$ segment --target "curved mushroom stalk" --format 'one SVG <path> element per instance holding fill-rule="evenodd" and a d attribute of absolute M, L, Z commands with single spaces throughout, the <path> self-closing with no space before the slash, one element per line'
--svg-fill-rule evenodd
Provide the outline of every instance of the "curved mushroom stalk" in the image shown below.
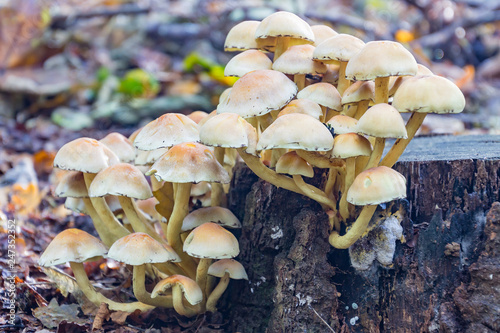
<path fill-rule="evenodd" d="M 360 214 L 352 226 L 345 235 L 341 236 L 336 230 L 332 231 L 329 237 L 329 241 L 332 246 L 339 249 L 347 249 L 359 239 L 367 229 L 368 224 L 376 209 L 378 205 L 368 205 L 364 206 Z"/>
<path fill-rule="evenodd" d="M 150 295 L 155 298 L 164 293 L 171 288 L 172 292 L 173 306 L 177 313 L 187 317 L 192 317 L 203 311 L 201 304 L 203 297 L 202 291 L 195 281 L 187 277 L 180 275 L 173 275 L 158 282 Z M 190 305 L 185 305 L 183 300 L 184 300 L 183 294 Z"/>
<path fill-rule="evenodd" d="M 306 183 L 300 175 L 293 175 L 293 179 L 297 185 L 303 193 L 302 194 L 312 199 L 321 204 L 324 210 L 330 209 L 336 212 L 336 203 L 328 197 L 324 192 L 312 185 Z"/>
<path fill-rule="evenodd" d="M 151 305 L 156 307 L 160 307 L 173 308 L 173 299 L 171 295 L 165 296 L 159 296 L 152 298 L 150 293 L 146 291 L 145 286 L 145 281 L 146 265 L 142 264 L 133 267 L 133 289 L 135 297 L 142 303 Z"/>
<path fill-rule="evenodd" d="M 355 176 L 355 163 L 356 157 L 350 157 L 346 159 L 346 172 L 344 184 L 344 188 L 339 205 L 339 211 L 341 215 L 344 220 L 348 220 L 350 215 L 349 206 L 346 199 L 347 197 L 347 192 L 349 188 L 354 180 Z"/>
<path fill-rule="evenodd" d="M 206 304 L 206 310 L 210 312 L 214 312 L 217 311 L 216 305 L 218 301 L 227 288 L 227 287 L 229 283 L 230 277 L 228 272 L 226 272 L 217 285 L 208 297 Z"/>

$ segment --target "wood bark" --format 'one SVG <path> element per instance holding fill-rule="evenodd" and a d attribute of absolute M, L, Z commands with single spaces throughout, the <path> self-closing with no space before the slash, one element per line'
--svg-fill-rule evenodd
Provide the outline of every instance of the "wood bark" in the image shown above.
<path fill-rule="evenodd" d="M 499 191 L 500 183 L 500 136 L 477 136 L 473 137 L 436 137 L 415 139 L 395 167 L 407 180 L 407 201 L 398 202 L 392 209 L 406 208 L 402 223 L 405 243 L 397 242 L 393 264 L 385 267 L 375 260 L 368 270 L 359 271 L 352 267 L 347 250 L 333 249 L 328 243 L 328 219 L 318 204 L 302 196 L 273 186 L 260 180 L 243 164 L 236 166 L 229 195 L 228 206 L 244 223 L 239 235 L 241 252 L 239 258 L 247 271 L 250 281 L 232 281 L 228 290 L 218 307 L 228 320 L 230 332 L 500 332 L 500 203 Z M 325 180 L 325 173 L 317 169 L 312 184 L 321 185 Z"/>

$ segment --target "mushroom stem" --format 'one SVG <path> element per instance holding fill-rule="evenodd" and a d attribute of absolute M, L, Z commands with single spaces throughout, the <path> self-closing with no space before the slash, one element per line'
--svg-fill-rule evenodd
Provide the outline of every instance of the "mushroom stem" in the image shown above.
<path fill-rule="evenodd" d="M 320 121 L 324 123 L 326 123 L 327 122 L 326 117 L 327 119 L 328 108 L 326 106 L 322 105 L 320 105 L 320 106 L 322 110 L 322 115 Z"/>
<path fill-rule="evenodd" d="M 226 197 L 224 192 L 223 185 L 220 183 L 211 183 L 211 205 L 212 207 L 217 206 L 226 206 Z M 224 162 L 225 148 L 221 147 L 214 147 L 214 154 L 217 161 L 222 165 L 224 165 Z"/>
<path fill-rule="evenodd" d="M 146 291 L 145 287 L 145 283 L 146 263 L 141 265 L 133 266 L 133 291 L 135 296 L 140 302 L 151 305 L 157 307 L 162 307 L 173 308 L 173 299 L 171 295 L 165 296 L 159 296 L 152 298 L 150 293 Z"/>
<path fill-rule="evenodd" d="M 124 211 L 126 216 L 135 232 L 142 232 L 147 234 L 159 242 L 165 245 L 165 240 L 159 235 L 156 232 L 151 226 L 143 221 L 138 214 L 136 208 L 132 199 L 128 197 L 118 196 L 118 199 Z"/>
<path fill-rule="evenodd" d="M 343 113 L 344 115 L 350 117 L 354 117 L 354 116 L 357 112 L 358 107 L 357 104 L 353 104 L 349 105 L 345 104 L 347 105 L 344 105 L 344 109 L 345 111 Z"/>
<path fill-rule="evenodd" d="M 328 176 L 327 181 L 325 185 L 324 190 L 325 194 L 330 197 L 333 195 L 333 190 L 338 173 L 337 168 L 329 168 Z"/>
<path fill-rule="evenodd" d="M 346 199 L 347 197 L 347 192 L 351 185 L 354 180 L 355 172 L 355 157 L 350 157 L 346 159 L 346 172 L 343 191 L 339 205 L 339 211 L 341 215 L 344 220 L 349 220 L 349 205 Z"/>
<path fill-rule="evenodd" d="M 206 293 L 207 279 L 207 275 L 208 269 L 212 262 L 212 259 L 208 258 L 201 258 L 198 264 L 197 270 L 196 273 L 196 282 L 201 289 L 204 295 L 204 300 L 206 300 L 208 295 Z"/>
<path fill-rule="evenodd" d="M 325 169 L 328 168 L 342 168 L 345 166 L 345 162 L 341 159 L 331 159 L 324 155 L 322 155 L 316 152 L 303 150 L 301 149 L 297 149 L 296 152 L 299 156 L 305 160 L 310 164 L 316 167 Z"/>
<path fill-rule="evenodd" d="M 199 307 L 195 308 L 186 307 L 183 302 L 183 293 L 180 285 L 176 284 L 172 287 L 173 306 L 176 312 L 181 315 L 188 317 L 192 317 L 196 315 L 199 311 Z"/>
<path fill-rule="evenodd" d="M 357 108 L 356 113 L 354 116 L 355 119 L 359 120 L 364 113 L 365 113 L 369 106 L 370 100 L 363 100 L 357 103 Z"/>
<path fill-rule="evenodd" d="M 314 200 L 322 205 L 323 209 L 327 207 L 336 212 L 336 205 L 334 201 L 328 198 L 324 192 L 312 185 L 305 183 L 301 175 L 293 175 L 293 179 L 299 188 L 300 188 L 304 195 Z"/>
<path fill-rule="evenodd" d="M 328 110 L 325 122 L 329 121 L 331 118 L 335 116 L 340 114 L 340 112 L 338 111 L 336 111 L 332 109 L 328 109 Z"/>
<path fill-rule="evenodd" d="M 375 101 L 374 99 L 375 104 L 383 103 L 387 103 L 388 101 L 388 89 L 390 76 L 386 77 L 379 77 L 375 78 Z"/>
<path fill-rule="evenodd" d="M 189 210 L 189 201 L 190 197 L 191 183 L 174 183 L 175 193 L 175 200 L 172 212 L 170 218 L 168 219 L 167 232 L 166 237 L 167 241 L 177 254 L 180 256 L 181 260 L 178 264 L 185 270 L 189 277 L 194 278 L 196 270 L 195 264 L 191 257 L 186 254 L 183 250 L 180 235 L 183 221 Z"/>
<path fill-rule="evenodd" d="M 288 49 L 290 41 L 290 37 L 278 37 L 276 40 L 276 44 L 274 54 L 273 62 L 274 62 Z"/>
<path fill-rule="evenodd" d="M 295 74 L 294 77 L 294 81 L 296 84 L 298 88 L 298 91 L 301 91 L 306 85 L 306 75 L 304 74 Z"/>
<path fill-rule="evenodd" d="M 96 212 L 100 217 L 105 226 L 108 230 L 113 239 L 113 243 L 117 240 L 129 234 L 130 233 L 116 218 L 110 209 L 103 197 L 92 197 L 90 199 L 93 206 Z M 95 177 L 95 174 L 84 173 L 84 179 L 88 190 L 92 181 Z"/>
<path fill-rule="evenodd" d="M 415 135 L 416 132 L 423 122 L 427 114 L 428 113 L 422 113 L 414 112 L 411 116 L 406 125 L 408 139 L 397 139 L 396 141 L 384 158 L 381 162 L 380 165 L 391 167 L 394 165 L 402 154 L 409 143 Z"/>
<path fill-rule="evenodd" d="M 230 277 L 228 272 L 226 272 L 209 296 L 207 300 L 206 307 L 207 311 L 214 312 L 217 310 L 216 305 L 218 301 L 227 288 L 227 287 L 229 283 Z"/>
<path fill-rule="evenodd" d="M 154 309 L 154 306 L 153 306 L 139 302 L 125 303 L 120 303 L 109 299 L 100 293 L 96 291 L 90 282 L 84 268 L 83 263 L 69 262 L 70 266 L 72 270 L 78 285 L 87 298 L 94 304 L 97 306 L 104 302 L 104 303 L 108 304 L 110 310 L 117 311 L 122 311 L 131 313 L 137 310 L 142 312 Z"/>
<path fill-rule="evenodd" d="M 340 61 L 339 70 L 339 77 L 338 82 L 337 89 L 341 96 L 342 96 L 345 90 L 350 86 L 351 82 L 351 81 L 346 78 L 345 71 L 348 62 L 346 61 Z"/>
<path fill-rule="evenodd" d="M 163 182 L 158 180 L 154 175 L 150 177 L 152 190 L 153 192 L 158 190 L 159 189 L 163 186 Z"/>
<path fill-rule="evenodd" d="M 375 141 L 375 142 L 372 153 L 370 156 L 370 158 L 365 167 L 365 170 L 374 167 L 378 166 L 380 160 L 382 156 L 385 144 L 385 138 L 379 138 L 377 137 Z"/>
<path fill-rule="evenodd" d="M 90 198 L 82 198 L 86 211 L 91 218 L 94 226 L 100 238 L 107 247 L 109 247 L 113 244 L 115 240 L 112 234 L 109 229 L 105 226 L 100 217 L 92 205 Z"/>
<path fill-rule="evenodd" d="M 359 239 L 366 230 L 370 220 L 374 213 L 378 205 L 368 205 L 364 206 L 360 214 L 352 226 L 345 235 L 341 236 L 339 235 L 338 231 L 332 231 L 329 237 L 329 241 L 332 246 L 338 249 L 347 249 Z"/>

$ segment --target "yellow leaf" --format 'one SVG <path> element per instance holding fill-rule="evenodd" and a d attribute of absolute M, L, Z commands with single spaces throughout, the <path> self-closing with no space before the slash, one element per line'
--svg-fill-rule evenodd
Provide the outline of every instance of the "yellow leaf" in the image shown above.
<path fill-rule="evenodd" d="M 153 192 L 154 197 L 160 202 L 155 206 L 157 212 L 161 215 L 167 219 L 169 218 L 172 212 L 174 204 L 174 198 L 173 185 L 169 182 L 165 182 L 163 186 L 159 189 Z"/>

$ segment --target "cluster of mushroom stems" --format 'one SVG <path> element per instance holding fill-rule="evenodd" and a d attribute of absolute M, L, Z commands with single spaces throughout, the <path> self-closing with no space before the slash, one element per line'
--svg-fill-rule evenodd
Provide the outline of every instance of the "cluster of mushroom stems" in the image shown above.
<path fill-rule="evenodd" d="M 240 222 L 225 206 L 233 166 L 241 159 L 262 179 L 278 187 L 304 195 L 318 202 L 330 222 L 329 242 L 336 248 L 346 249 L 363 236 L 378 205 L 406 196 L 406 179 L 392 168 L 422 123 L 427 113 L 455 113 L 463 111 L 465 98 L 455 84 L 420 65 L 403 45 L 390 41 L 374 41 L 366 43 L 351 35 L 341 34 L 324 25 L 311 26 L 293 13 L 277 12 L 260 21 L 244 21 L 229 30 L 224 50 L 241 52 L 228 63 L 224 75 L 240 77 L 235 84 L 221 95 L 218 108 L 209 114 L 199 111 L 189 114 L 167 113 L 152 121 L 127 138 L 115 132 L 99 141 L 88 138 L 77 139 L 64 145 L 55 156 L 54 167 L 68 171 L 55 190 L 57 196 L 66 197 L 66 207 L 91 216 L 100 240 L 79 230 L 69 229 L 57 236 L 40 258 L 40 266 L 50 266 L 69 262 L 82 292 L 97 305 L 105 301 L 112 309 L 127 311 L 147 310 L 157 307 L 173 308 L 181 315 L 192 316 L 216 309 L 216 303 L 228 285 L 229 279 L 248 279 L 243 266 L 233 259 L 240 252 L 237 240 L 226 228 L 241 228 Z M 108 299 L 93 289 L 81 263 L 97 257 L 106 257 L 133 266 L 133 290 L 138 302 L 120 303 Z M 313 176 L 315 170 L 326 169 L 326 179 L 320 187 L 304 180 Z M 150 293 L 146 288 L 146 276 L 158 282 Z M 382 159 L 386 139 L 397 139 Z M 411 112 L 406 124 L 400 112 Z"/>

